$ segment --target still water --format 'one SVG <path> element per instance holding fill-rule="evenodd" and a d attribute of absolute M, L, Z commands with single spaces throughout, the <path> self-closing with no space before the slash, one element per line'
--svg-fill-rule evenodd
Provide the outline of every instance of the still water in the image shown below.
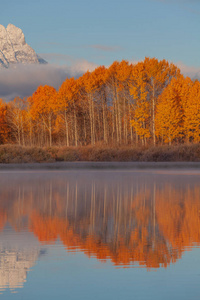
<path fill-rule="evenodd" d="M 31 299 L 107 299 L 151 299 L 156 300 L 173 299 L 190 300 L 200 299 L 200 171 L 190 170 L 96 170 L 53 171 L 0 171 L 0 299 Z"/>

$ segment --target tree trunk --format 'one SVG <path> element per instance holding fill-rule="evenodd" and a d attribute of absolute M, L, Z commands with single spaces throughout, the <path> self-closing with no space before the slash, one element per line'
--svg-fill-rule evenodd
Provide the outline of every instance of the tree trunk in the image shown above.
<path fill-rule="evenodd" d="M 69 146 L 69 125 L 68 127 L 67 113 L 65 109 L 65 125 L 66 139 L 66 144 L 68 148 Z"/>

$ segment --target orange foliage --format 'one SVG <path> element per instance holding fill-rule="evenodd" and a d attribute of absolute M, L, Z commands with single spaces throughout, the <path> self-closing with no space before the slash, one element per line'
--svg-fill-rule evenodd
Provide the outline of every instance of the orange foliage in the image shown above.
<path fill-rule="evenodd" d="M 130 86 L 130 93 L 133 97 L 134 101 L 133 116 L 133 120 L 131 121 L 131 125 L 133 126 L 135 130 L 137 135 L 142 138 L 143 141 L 150 137 L 150 130 L 149 126 L 150 114 L 150 105 L 149 101 L 147 101 L 148 92 L 147 91 L 147 77 L 144 63 L 142 62 L 143 63 L 138 63 L 132 70 L 131 78 L 132 80 Z"/>
<path fill-rule="evenodd" d="M 2 101 L 4 100 L 0 99 L 0 144 L 4 144 L 8 142 L 9 135 L 10 131 L 8 126 L 7 117 L 7 105 Z"/>
<path fill-rule="evenodd" d="M 184 112 L 185 118 L 185 122 L 184 127 L 188 140 L 191 140 L 195 142 L 200 142 L 200 83 L 197 79 L 190 90 Z"/>
<path fill-rule="evenodd" d="M 45 127 L 49 134 L 49 146 L 53 145 L 52 144 L 52 135 L 55 122 L 55 110 L 57 98 L 57 94 L 56 90 L 52 87 L 45 85 L 47 86 L 42 86 L 38 87 L 37 91 L 33 94 L 33 96 L 29 98 L 30 108 L 31 117 L 35 120 L 39 120 L 39 122 L 43 122 L 44 127 Z"/>
<path fill-rule="evenodd" d="M 173 79 L 160 96 L 159 101 L 156 112 L 156 134 L 163 142 L 171 144 L 171 142 L 176 141 L 176 142 L 184 140 L 189 141 L 200 142 L 200 128 L 199 124 L 200 120 L 200 81 L 191 82 L 193 81 L 189 78 L 184 78 L 183 76 L 179 76 L 177 79 Z"/>
<path fill-rule="evenodd" d="M 145 58 L 144 60 L 133 65 L 124 60 L 120 62 L 116 61 L 109 67 L 100 66 L 91 72 L 87 72 L 77 79 L 67 78 L 60 87 L 58 92 L 51 86 L 40 86 L 28 100 L 17 98 L 7 105 L 0 100 L 0 143 L 16 143 L 23 145 L 51 146 L 55 145 L 78 146 L 100 143 L 120 145 L 137 144 L 147 145 L 147 144 L 195 142 L 200 142 L 200 128 L 199 124 L 200 116 L 199 104 L 200 100 L 200 84 L 198 80 L 193 81 L 180 75 L 180 71 L 175 65 L 164 60 L 159 61 L 155 58 Z"/>
<path fill-rule="evenodd" d="M 160 137 L 163 142 L 171 144 L 175 140 L 182 138 L 183 134 L 183 113 L 182 100 L 180 96 L 180 92 L 182 85 L 183 78 L 182 77 L 178 79 L 173 79 L 172 81 L 159 97 L 156 113 L 156 135 Z"/>

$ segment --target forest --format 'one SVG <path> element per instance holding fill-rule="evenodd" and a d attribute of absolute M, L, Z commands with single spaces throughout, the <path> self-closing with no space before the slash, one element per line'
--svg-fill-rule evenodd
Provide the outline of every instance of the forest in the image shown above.
<path fill-rule="evenodd" d="M 109 67 L 100 66 L 91 72 L 87 72 L 78 78 L 66 78 L 58 90 L 50 86 L 39 86 L 32 96 L 23 99 L 16 97 L 13 101 L 7 102 L 1 98 L 0 102 L 0 144 L 15 144 L 23 146 L 30 146 L 45 147 L 60 146 L 72 147 L 105 145 L 111 147 L 123 145 L 138 146 L 152 146 L 196 143 L 200 142 L 200 82 L 183 76 L 178 67 L 167 61 L 154 58 L 146 58 L 142 61 L 131 65 L 128 61 L 115 62 Z"/>

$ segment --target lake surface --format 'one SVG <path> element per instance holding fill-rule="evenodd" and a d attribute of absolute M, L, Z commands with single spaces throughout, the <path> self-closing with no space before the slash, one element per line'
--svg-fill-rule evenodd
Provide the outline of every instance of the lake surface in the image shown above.
<path fill-rule="evenodd" d="M 0 171 L 0 299 L 35 299 L 96 299 L 149 299 L 158 300 L 173 299 L 200 300 L 200 170 L 160 169 L 156 170 L 64 170 Z"/>

